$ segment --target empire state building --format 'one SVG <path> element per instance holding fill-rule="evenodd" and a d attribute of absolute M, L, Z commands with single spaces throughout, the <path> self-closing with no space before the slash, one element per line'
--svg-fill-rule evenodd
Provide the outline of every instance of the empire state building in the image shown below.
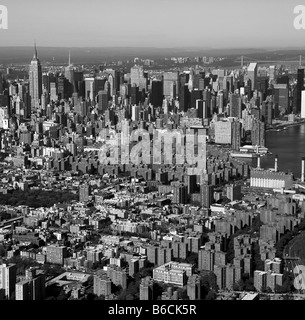
<path fill-rule="evenodd" d="M 34 55 L 29 68 L 29 87 L 31 99 L 31 104 L 32 108 L 34 107 L 35 109 L 39 108 L 39 103 L 41 98 L 42 92 L 42 71 L 40 62 L 38 58 L 36 45 L 35 43 L 34 51 Z"/>

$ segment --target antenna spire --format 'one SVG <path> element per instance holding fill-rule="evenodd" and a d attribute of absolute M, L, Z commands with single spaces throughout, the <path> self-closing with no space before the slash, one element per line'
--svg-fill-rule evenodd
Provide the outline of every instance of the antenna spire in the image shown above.
<path fill-rule="evenodd" d="M 34 54 L 33 59 L 36 60 L 38 59 L 37 50 L 36 44 L 36 40 L 34 40 Z"/>

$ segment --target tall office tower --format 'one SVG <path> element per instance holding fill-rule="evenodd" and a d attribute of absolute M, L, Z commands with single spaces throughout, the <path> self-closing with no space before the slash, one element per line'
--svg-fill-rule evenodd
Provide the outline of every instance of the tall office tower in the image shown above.
<path fill-rule="evenodd" d="M 57 101 L 58 97 L 57 87 L 55 82 L 51 82 L 50 85 L 50 100 L 53 101 Z"/>
<path fill-rule="evenodd" d="M 114 78 L 111 73 L 110 75 L 109 73 L 108 77 L 108 81 L 107 79 L 109 86 L 109 95 L 112 97 L 115 91 L 114 88 Z"/>
<path fill-rule="evenodd" d="M 179 93 L 178 83 L 179 81 L 179 72 L 164 72 L 163 75 L 163 95 L 166 97 L 170 97 L 174 99 L 176 98 L 176 97 Z"/>
<path fill-rule="evenodd" d="M 241 142 L 241 131 L 242 127 L 240 122 L 238 121 L 233 121 L 232 126 L 232 149 L 236 151 L 238 151 L 240 150 Z"/>
<path fill-rule="evenodd" d="M 278 71 L 276 67 L 277 66 L 270 66 L 269 69 L 269 81 L 271 82 L 275 79 L 278 72 Z"/>
<path fill-rule="evenodd" d="M 156 109 L 156 107 L 160 107 L 162 106 L 163 98 L 163 85 L 162 81 L 157 80 L 153 80 L 152 82 L 151 97 L 151 103 Z"/>
<path fill-rule="evenodd" d="M 194 72 L 192 68 L 191 68 L 189 72 L 189 75 L 188 88 L 190 92 L 193 90 L 193 84 Z"/>
<path fill-rule="evenodd" d="M 64 76 L 65 75 L 60 75 L 57 80 L 57 87 L 58 99 L 68 99 L 72 94 L 71 86 L 72 86 L 69 82 Z"/>
<path fill-rule="evenodd" d="M 10 83 L 9 88 L 9 93 L 11 96 L 16 95 L 18 95 L 18 85 L 15 81 L 14 83 Z"/>
<path fill-rule="evenodd" d="M 274 103 L 277 108 L 279 108 L 279 111 L 284 114 L 288 113 L 289 109 L 289 88 L 287 84 L 274 84 L 273 89 L 274 99 Z"/>
<path fill-rule="evenodd" d="M 179 111 L 183 111 L 185 112 L 189 109 L 190 105 L 190 94 L 187 83 L 186 85 L 185 83 L 184 87 L 181 87 L 179 93 Z"/>
<path fill-rule="evenodd" d="M 178 91 L 180 94 L 180 90 L 182 87 L 183 89 L 185 85 L 188 85 L 190 75 L 187 73 L 183 73 L 179 75 L 178 87 Z"/>
<path fill-rule="evenodd" d="M 197 189 L 197 176 L 195 175 L 188 175 L 187 178 L 187 184 L 188 190 L 188 194 L 196 193 Z"/>
<path fill-rule="evenodd" d="M 104 90 L 98 92 L 98 113 L 100 114 L 104 114 L 104 113 L 108 108 L 108 93 Z"/>
<path fill-rule="evenodd" d="M 4 89 L 3 94 L 0 94 L 0 107 L 7 107 L 8 115 L 11 116 L 11 103 L 9 94 L 9 90 L 8 89 Z"/>
<path fill-rule="evenodd" d="M 49 102 L 48 97 L 49 99 L 49 96 L 45 88 L 44 90 L 41 97 L 41 106 L 43 110 L 45 110 L 47 105 Z"/>
<path fill-rule="evenodd" d="M 256 87 L 257 91 L 262 93 L 262 99 L 263 101 L 266 97 L 268 92 L 269 84 L 269 78 L 265 76 L 266 77 L 259 76 L 261 77 L 257 77 L 256 83 Z"/>
<path fill-rule="evenodd" d="M 297 84 L 296 88 L 297 92 L 295 93 L 297 94 L 296 99 L 296 106 L 294 106 L 294 110 L 293 110 L 296 114 L 301 112 L 301 100 L 302 92 L 304 89 L 304 70 L 303 68 L 299 68 L 297 74 Z"/>
<path fill-rule="evenodd" d="M 265 130 L 265 123 L 256 119 L 253 119 L 252 126 L 251 137 L 252 145 L 265 146 L 265 135 L 266 137 Z"/>
<path fill-rule="evenodd" d="M 234 91 L 233 80 L 233 76 L 225 76 L 224 78 L 225 84 L 224 88 L 230 93 L 233 93 Z"/>
<path fill-rule="evenodd" d="M 305 90 L 302 91 L 301 100 L 301 118 L 304 119 L 305 119 Z"/>
<path fill-rule="evenodd" d="M 197 89 L 191 91 L 191 101 L 190 106 L 191 108 L 195 108 L 196 106 L 196 100 L 201 99 L 202 99 L 202 91 L 201 91 Z"/>
<path fill-rule="evenodd" d="M 108 82 L 109 80 L 109 76 L 111 75 L 113 79 L 113 94 L 115 94 L 119 91 L 120 87 L 120 86 L 123 82 L 121 84 L 121 75 L 120 71 L 111 69 L 105 69 L 104 72 L 108 74 Z"/>
<path fill-rule="evenodd" d="M 84 83 L 83 72 L 84 71 L 74 71 L 73 75 L 74 81 L 74 92 L 76 92 L 80 94 L 80 96 L 85 97 Z"/>
<path fill-rule="evenodd" d="M 203 94 L 202 98 L 204 102 L 205 100 L 207 111 L 207 116 L 208 118 L 212 116 L 213 112 L 213 110 L 211 110 L 211 92 L 209 90 L 205 89 L 204 91 L 203 89 Z"/>
<path fill-rule="evenodd" d="M 136 85 L 140 90 L 144 89 L 147 90 L 147 79 L 145 76 L 142 66 L 138 66 L 136 65 L 130 69 L 130 78 L 131 86 L 132 86 Z"/>
<path fill-rule="evenodd" d="M 42 91 L 45 90 L 47 90 L 49 93 L 50 89 L 50 79 L 47 73 L 43 73 L 42 78 Z"/>
<path fill-rule="evenodd" d="M 140 100 L 139 87 L 134 85 L 130 89 L 130 104 L 133 105 L 138 105 Z"/>
<path fill-rule="evenodd" d="M 202 119 L 206 119 L 207 117 L 207 113 L 206 102 L 202 100 L 198 99 L 197 101 L 196 99 L 196 104 L 197 114 L 198 118 Z"/>
<path fill-rule="evenodd" d="M 16 274 L 17 268 L 15 264 L 4 264 L 0 265 L 0 290 L 3 289 L 4 291 L 4 297 L 9 300 L 12 298 L 12 295 L 15 290 L 16 278 Z"/>
<path fill-rule="evenodd" d="M 94 99 L 95 94 L 94 90 L 94 86 L 95 78 L 85 78 L 85 97 L 83 98 L 87 99 L 89 98 L 92 102 Z"/>
<path fill-rule="evenodd" d="M 29 77 L 30 87 L 31 105 L 37 110 L 39 106 L 39 102 L 42 94 L 42 70 L 40 62 L 38 58 L 36 44 L 35 42 L 34 53 L 34 55 L 29 68 Z"/>
<path fill-rule="evenodd" d="M 224 109 L 224 96 L 223 91 L 218 91 L 216 101 L 216 106 L 218 109 L 218 114 L 219 114 L 223 113 Z"/>
<path fill-rule="evenodd" d="M 248 79 L 252 80 L 251 81 L 251 90 L 254 91 L 256 87 L 257 73 L 257 63 L 250 63 L 248 67 L 247 74 Z"/>
<path fill-rule="evenodd" d="M 71 65 L 71 54 L 69 50 L 69 58 L 68 65 L 65 69 L 65 74 L 64 72 L 65 77 L 69 82 L 72 86 L 72 93 L 73 93 L 75 88 L 74 85 L 74 68 L 72 63 Z"/>
<path fill-rule="evenodd" d="M 199 89 L 200 91 L 199 86 L 199 81 L 202 79 L 204 79 L 205 73 L 202 71 L 195 70 L 195 73 L 193 77 L 193 89 Z M 202 88 L 201 90 L 203 90 Z"/>
<path fill-rule="evenodd" d="M 131 120 L 134 121 L 139 121 L 140 119 L 140 106 L 134 105 L 133 105 L 131 109 Z"/>
<path fill-rule="evenodd" d="M 242 107 L 241 98 L 239 94 L 234 93 L 230 95 L 230 117 L 234 117 L 241 118 L 242 111 Z"/>
<path fill-rule="evenodd" d="M 273 103 L 270 99 L 269 101 L 264 101 L 261 106 L 261 110 L 262 120 L 264 122 L 267 124 L 272 124 L 272 121 L 274 117 Z"/>
<path fill-rule="evenodd" d="M 203 206 L 207 208 L 211 207 L 210 206 L 214 201 L 214 196 L 213 194 L 214 190 L 214 186 L 206 184 L 201 184 L 200 186 L 201 204 Z"/>

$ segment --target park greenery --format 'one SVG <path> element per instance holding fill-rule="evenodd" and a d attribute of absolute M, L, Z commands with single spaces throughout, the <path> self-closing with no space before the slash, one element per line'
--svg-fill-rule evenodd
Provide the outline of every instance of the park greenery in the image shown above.
<path fill-rule="evenodd" d="M 12 193 L 2 194 L 0 198 L 0 205 L 4 205 L 19 206 L 23 205 L 35 208 L 42 207 L 50 207 L 58 203 L 68 203 L 73 200 L 78 200 L 78 195 L 67 191 L 56 191 L 34 190 L 29 190 L 25 191 L 19 190 L 14 190 Z"/>

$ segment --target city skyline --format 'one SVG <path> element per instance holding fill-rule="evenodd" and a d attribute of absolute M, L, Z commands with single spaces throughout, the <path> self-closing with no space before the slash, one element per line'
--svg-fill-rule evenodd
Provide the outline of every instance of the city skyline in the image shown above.
<path fill-rule="evenodd" d="M 90 0 L 86 2 L 86 7 L 79 1 L 60 3 L 56 0 L 48 8 L 43 1 L 31 0 L 25 4 L 19 0 L 12 1 L 3 0 L 2 4 L 8 7 L 8 30 L 1 30 L 1 46 L 30 46 L 36 38 L 38 46 L 65 47 L 159 47 L 165 48 L 184 47 L 217 48 L 262 47 L 299 47 L 303 40 L 305 31 L 294 29 L 294 7 L 300 4 L 296 0 L 290 1 L 277 1 L 273 0 L 266 2 L 259 0 L 254 2 L 237 0 L 229 2 L 218 0 L 213 2 L 194 0 L 186 2 L 180 1 L 163 1 L 157 0 L 152 2 L 135 0 L 128 2 L 116 0 L 110 2 Z"/>
<path fill-rule="evenodd" d="M 197 300 L 305 300 L 305 65 L 305 47 L 300 49 L 305 31 L 305 7 L 294 1 L 233 0 L 229 3 L 224 0 L 207 1 L 139 0 L 88 0 L 83 7 L 81 0 L 58 2 L 9 0 L 0 7 L 0 300 L 80 300 L 84 301 L 103 300 L 98 307 L 99 314 L 144 316 L 153 315 L 197 315 L 206 313 L 205 304 Z"/>

